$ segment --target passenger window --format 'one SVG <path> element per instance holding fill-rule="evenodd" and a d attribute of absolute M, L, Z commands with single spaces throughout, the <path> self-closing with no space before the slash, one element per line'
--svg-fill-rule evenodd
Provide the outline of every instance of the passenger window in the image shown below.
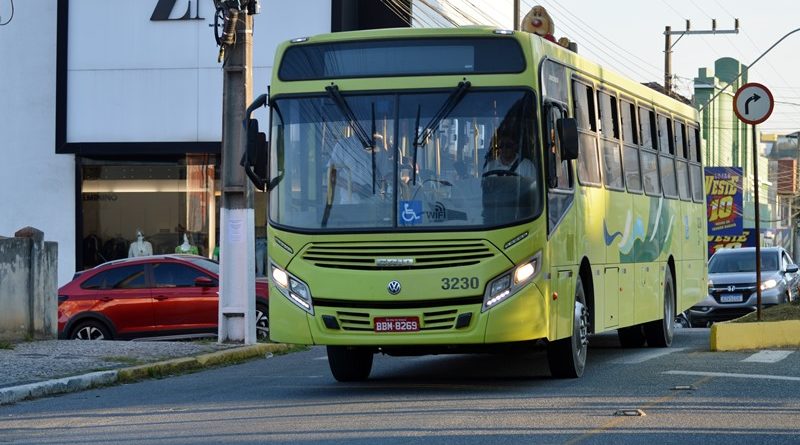
<path fill-rule="evenodd" d="M 576 81 L 573 81 L 573 92 L 575 112 L 578 128 L 582 130 L 592 131 L 596 131 L 596 122 L 594 102 L 594 97 L 592 87 Z"/>
<path fill-rule="evenodd" d="M 689 127 L 687 135 L 687 144 L 689 155 L 689 159 L 694 162 L 701 162 L 699 140 L 699 129 L 695 127 Z"/>
<path fill-rule="evenodd" d="M 685 126 L 682 122 L 674 121 L 674 138 L 676 150 L 675 152 L 677 157 L 680 157 L 684 159 L 688 159 L 689 157 L 685 142 Z"/>
<path fill-rule="evenodd" d="M 618 117 L 616 97 L 615 97 L 603 92 L 598 92 L 599 116 L 600 116 L 601 126 L 600 131 L 603 137 L 610 138 L 619 139 L 619 134 Z"/>
<path fill-rule="evenodd" d="M 635 106 L 631 103 L 623 100 L 621 103 L 621 117 L 623 133 L 623 138 L 625 143 L 633 145 L 638 145 L 638 131 L 635 131 L 636 125 L 636 119 Z"/>
<path fill-rule="evenodd" d="M 678 194 L 674 158 L 667 155 L 659 155 L 659 167 L 664 196 L 671 198 L 677 198 Z"/>
<path fill-rule="evenodd" d="M 705 202 L 704 186 L 703 181 L 703 177 L 701 167 L 699 164 L 690 164 L 689 168 L 690 170 L 690 175 L 692 191 L 692 197 L 695 202 Z"/>
<path fill-rule="evenodd" d="M 628 191 L 632 192 L 641 193 L 642 187 L 639 163 L 639 150 L 635 147 L 625 144 L 622 152 L 625 181 Z"/>
<path fill-rule="evenodd" d="M 662 115 L 658 115 L 657 124 L 658 122 L 659 151 L 663 154 L 669 153 L 667 154 L 675 155 L 674 143 L 673 141 L 672 128 L 670 124 L 670 119 Z"/>
<path fill-rule="evenodd" d="M 655 123 L 655 115 L 653 111 L 641 108 L 639 110 L 639 121 L 641 133 L 641 144 L 642 148 L 655 150 L 655 142 L 657 139 Z"/>
<path fill-rule="evenodd" d="M 676 170 L 678 183 L 678 187 L 679 195 L 681 200 L 690 201 L 692 198 L 689 182 L 689 178 L 688 165 L 686 161 L 680 160 L 676 160 Z"/>
<path fill-rule="evenodd" d="M 618 190 L 624 190 L 624 186 L 622 172 L 622 164 L 619 143 L 612 141 L 602 140 L 603 154 L 604 181 L 607 188 Z"/>
<path fill-rule="evenodd" d="M 641 158 L 643 184 L 643 188 L 646 194 L 656 196 L 661 195 L 660 181 L 658 167 L 658 157 L 656 153 L 649 150 L 641 150 L 640 154 Z"/>
<path fill-rule="evenodd" d="M 600 186 L 600 175 L 597 145 L 597 139 L 593 134 L 579 133 L 579 156 L 577 161 L 578 171 L 578 178 L 582 184 L 596 185 Z"/>

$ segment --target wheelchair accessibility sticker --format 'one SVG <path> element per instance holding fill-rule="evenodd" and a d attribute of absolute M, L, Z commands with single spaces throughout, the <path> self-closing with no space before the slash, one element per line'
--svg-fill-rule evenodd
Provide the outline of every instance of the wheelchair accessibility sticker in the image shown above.
<path fill-rule="evenodd" d="M 422 209 L 422 202 L 417 200 L 409 201 L 404 201 L 399 201 L 398 217 L 400 225 L 415 225 L 421 223 L 423 214 Z"/>

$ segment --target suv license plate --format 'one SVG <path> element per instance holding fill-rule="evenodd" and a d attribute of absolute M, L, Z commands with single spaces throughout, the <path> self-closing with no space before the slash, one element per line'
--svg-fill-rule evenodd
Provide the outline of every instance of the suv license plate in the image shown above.
<path fill-rule="evenodd" d="M 723 303 L 729 303 L 742 302 L 743 300 L 743 295 L 741 294 L 724 294 L 720 296 L 720 302 Z"/>
<path fill-rule="evenodd" d="M 419 317 L 374 317 L 374 332 L 415 332 L 419 331 Z"/>

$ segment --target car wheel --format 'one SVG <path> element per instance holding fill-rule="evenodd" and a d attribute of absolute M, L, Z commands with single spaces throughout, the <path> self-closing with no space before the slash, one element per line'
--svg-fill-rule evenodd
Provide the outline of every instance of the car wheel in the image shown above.
<path fill-rule="evenodd" d="M 269 341 L 269 329 L 268 307 L 262 304 L 257 304 L 256 307 L 255 319 L 256 325 L 256 337 L 257 341 Z"/>
<path fill-rule="evenodd" d="M 373 362 L 373 352 L 367 349 L 343 346 L 327 346 L 327 354 L 330 369 L 335 379 L 340 382 L 349 382 L 366 380 L 370 374 Z"/>
<path fill-rule="evenodd" d="M 582 376 L 585 368 L 588 349 L 589 313 L 586 303 L 581 277 L 577 277 L 573 315 L 573 327 L 571 337 L 554 341 L 548 345 L 548 363 L 552 377 L 563 378 L 576 378 Z"/>
<path fill-rule="evenodd" d="M 639 348 L 645 346 L 646 339 L 641 324 L 629 327 L 618 329 L 618 336 L 620 343 L 623 348 Z"/>
<path fill-rule="evenodd" d="M 667 267 L 664 278 L 663 301 L 663 318 L 644 324 L 644 332 L 647 339 L 647 342 L 650 347 L 669 347 L 672 343 L 674 331 L 675 304 L 674 295 L 674 286 L 670 269 Z"/>
<path fill-rule="evenodd" d="M 96 320 L 89 320 L 80 323 L 73 329 L 69 338 L 75 340 L 111 340 L 112 338 L 109 330 L 104 323 Z"/>

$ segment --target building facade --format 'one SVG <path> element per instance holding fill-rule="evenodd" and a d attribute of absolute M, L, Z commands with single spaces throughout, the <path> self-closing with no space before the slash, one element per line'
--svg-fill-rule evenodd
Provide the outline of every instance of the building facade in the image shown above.
<path fill-rule="evenodd" d="M 129 255 L 129 248 L 140 232 L 151 245 L 154 253 L 174 253 L 186 238 L 204 256 L 212 256 L 219 239 L 219 190 L 222 123 L 222 66 L 213 32 L 215 10 L 211 0 L 81 0 L 28 0 L 15 4 L 14 19 L 0 30 L 0 52 L 6 61 L 0 65 L 0 111 L 0 149 L 4 162 L 0 162 L 0 201 L 5 207 L 0 218 L 0 235 L 9 236 L 24 226 L 33 226 L 45 232 L 45 239 L 58 242 L 59 286 L 68 282 L 76 271 Z M 275 50 L 280 41 L 321 33 L 373 27 L 403 26 L 408 20 L 376 2 L 353 0 L 308 0 L 301 2 L 261 0 L 261 13 L 254 18 L 253 95 L 267 92 Z M 256 198 L 256 238 L 264 234 L 266 199 L 262 194 Z"/>

